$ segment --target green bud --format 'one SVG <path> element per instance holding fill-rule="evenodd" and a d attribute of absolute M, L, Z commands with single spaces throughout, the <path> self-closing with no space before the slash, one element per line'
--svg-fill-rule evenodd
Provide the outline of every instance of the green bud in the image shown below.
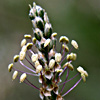
<path fill-rule="evenodd" d="M 36 28 L 34 32 L 34 35 L 36 39 L 40 41 L 43 36 L 43 35 L 42 31 L 38 28 Z"/>

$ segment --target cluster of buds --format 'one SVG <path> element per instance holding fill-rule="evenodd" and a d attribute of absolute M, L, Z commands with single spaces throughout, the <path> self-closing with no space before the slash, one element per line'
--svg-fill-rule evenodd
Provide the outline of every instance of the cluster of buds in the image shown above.
<path fill-rule="evenodd" d="M 14 72 L 12 76 L 12 80 L 15 80 L 17 77 L 20 81 L 20 83 L 25 83 L 30 86 L 39 90 L 40 94 L 40 98 L 43 100 L 63 100 L 63 97 L 68 94 L 71 90 L 75 88 L 82 79 L 83 79 L 84 83 L 88 74 L 83 68 L 79 66 L 77 69 L 78 73 L 70 79 L 68 81 L 69 72 L 74 70 L 74 68 L 72 64 L 72 61 L 75 61 L 77 57 L 76 53 L 72 53 L 73 48 L 78 49 L 78 45 L 76 41 L 74 40 L 71 41 L 72 48 L 70 50 L 68 46 L 69 41 L 68 37 L 64 36 L 61 36 L 59 40 L 60 45 L 61 43 L 61 48 L 58 52 L 56 49 L 56 44 L 57 38 L 56 40 L 57 33 L 52 31 L 52 26 L 47 15 L 47 14 L 44 9 L 34 3 L 33 2 L 33 7 L 30 5 L 29 4 L 30 8 L 29 16 L 32 22 L 33 26 L 33 36 L 26 34 L 25 33 L 24 38 L 21 42 L 21 50 L 19 53 L 19 55 L 15 55 L 13 59 L 13 63 L 9 64 L 8 67 L 9 72 L 11 72 L 13 70 Z M 80 73 L 81 73 L 81 77 L 80 78 L 66 93 L 62 94 L 66 83 L 70 81 L 76 77 Z M 39 83 L 42 85 L 39 87 L 36 86 L 26 77 L 30 75 L 38 77 L 39 81 Z M 31 72 L 22 71 L 14 67 L 14 65 L 17 61 L 18 62 L 25 68 Z M 62 82 L 61 77 L 62 77 L 64 73 L 66 73 L 66 77 L 64 82 Z M 28 62 L 31 66 L 31 68 L 24 64 L 24 61 Z M 66 61 L 65 65 L 61 62 Z M 61 90 L 58 88 L 61 86 L 62 84 L 62 86 Z"/>

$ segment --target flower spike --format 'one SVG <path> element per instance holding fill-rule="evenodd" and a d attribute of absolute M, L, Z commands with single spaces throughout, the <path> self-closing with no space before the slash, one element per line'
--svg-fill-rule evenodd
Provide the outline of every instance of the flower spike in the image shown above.
<path fill-rule="evenodd" d="M 13 69 L 14 72 L 12 76 L 12 80 L 14 80 L 17 78 L 19 79 L 20 83 L 24 83 L 38 90 L 40 94 L 40 99 L 43 100 L 64 100 L 64 96 L 66 95 L 76 87 L 81 81 L 83 79 L 84 82 L 86 82 L 86 77 L 88 77 L 88 74 L 80 65 L 77 69 L 78 73 L 74 76 L 72 78 L 68 79 L 71 73 L 75 70 L 76 70 L 76 67 L 73 67 L 73 61 L 75 61 L 77 57 L 77 54 L 72 52 L 73 48 L 78 49 L 78 43 L 74 40 L 71 41 L 72 48 L 70 50 L 69 45 L 69 38 L 66 36 L 60 36 L 58 45 L 57 42 L 58 41 L 56 37 L 58 33 L 54 32 L 53 31 L 52 25 L 49 20 L 49 18 L 46 11 L 41 7 L 34 2 L 33 1 L 33 6 L 29 5 L 30 9 L 29 13 L 29 17 L 31 21 L 33 26 L 32 31 L 33 29 L 33 35 L 27 34 L 24 35 L 24 39 L 22 39 L 20 46 L 21 46 L 21 50 L 19 51 L 19 55 L 15 55 L 13 59 L 13 63 L 9 64 L 8 66 L 8 70 L 10 73 Z M 63 91 L 66 87 L 66 83 L 72 80 L 77 76 L 78 76 L 80 72 L 81 76 L 81 78 L 66 92 L 63 95 Z M 30 76 L 34 78 L 32 78 L 35 82 L 34 77 L 34 76 L 38 77 L 39 83 L 42 85 L 38 85 L 41 87 L 36 86 L 28 79 Z M 17 68 L 15 65 L 18 65 L 14 63 L 18 63 L 18 61 L 21 65 L 21 68 L 22 66 L 25 70 L 26 71 L 18 69 Z M 62 47 L 58 50 L 57 46 L 58 46 Z M 62 77 L 65 78 L 63 82 L 62 80 Z M 65 74 L 66 78 L 62 76 Z M 62 85 L 62 88 L 59 87 Z M 65 64 L 64 62 L 65 60 Z M 19 76 L 20 74 L 20 78 Z"/>

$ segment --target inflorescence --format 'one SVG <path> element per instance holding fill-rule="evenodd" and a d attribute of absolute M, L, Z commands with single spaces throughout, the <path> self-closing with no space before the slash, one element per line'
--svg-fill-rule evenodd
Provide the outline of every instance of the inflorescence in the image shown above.
<path fill-rule="evenodd" d="M 21 84 L 23 82 L 30 86 L 39 90 L 40 94 L 40 98 L 43 100 L 47 99 L 48 100 L 63 100 L 63 97 L 66 95 L 77 86 L 82 79 L 83 79 L 84 83 L 86 81 L 86 77 L 88 77 L 88 74 L 80 65 L 77 69 L 78 73 L 75 76 L 68 80 L 69 72 L 74 70 L 74 68 L 72 64 L 72 61 L 75 61 L 77 56 L 76 53 L 72 53 L 73 48 L 78 49 L 78 45 L 76 41 L 74 40 L 71 41 L 72 48 L 70 50 L 67 44 L 69 43 L 69 41 L 68 37 L 64 36 L 61 36 L 59 40 L 59 42 L 61 45 L 61 49 L 57 53 L 56 46 L 57 42 L 56 44 L 57 39 L 56 38 L 57 34 L 56 32 L 52 32 L 52 26 L 47 15 L 47 14 L 44 9 L 34 3 L 33 2 L 33 7 L 30 5 L 29 4 L 30 9 L 29 16 L 32 22 L 33 26 L 33 32 L 34 36 L 33 38 L 30 34 L 26 34 L 25 33 L 24 38 L 21 42 L 21 50 L 19 54 L 20 55 L 15 55 L 13 59 L 13 63 L 9 64 L 8 67 L 9 72 L 11 72 L 13 70 L 14 72 L 12 76 L 12 80 L 15 80 L 17 77 L 20 81 Z M 66 93 L 62 94 L 63 91 L 66 83 L 70 81 L 80 74 L 79 73 L 81 74 L 81 77 Z M 36 86 L 26 77 L 30 75 L 35 76 L 39 78 L 39 83 L 42 85 L 39 87 Z M 14 67 L 14 63 L 17 63 L 15 62 L 19 62 L 22 66 L 30 71 L 31 72 L 28 72 L 22 71 Z M 65 81 L 63 82 L 62 83 L 61 78 L 66 71 L 67 71 Z M 28 62 L 32 67 L 32 68 L 29 67 L 24 64 L 24 61 Z M 66 60 L 66 63 L 64 64 L 61 63 L 65 60 Z M 60 91 L 59 88 L 61 86 L 62 84 L 62 87 Z M 66 55 L 64 54 L 67 53 Z M 21 72 L 21 76 L 20 74 Z"/>

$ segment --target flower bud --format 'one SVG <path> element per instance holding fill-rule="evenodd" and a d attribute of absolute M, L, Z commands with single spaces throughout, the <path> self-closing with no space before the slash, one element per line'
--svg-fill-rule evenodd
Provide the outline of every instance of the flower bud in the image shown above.
<path fill-rule="evenodd" d="M 71 41 L 72 46 L 76 49 L 78 49 L 78 45 L 76 41 L 74 40 Z"/>
<path fill-rule="evenodd" d="M 21 51 L 19 55 L 19 58 L 21 61 L 24 60 L 26 53 L 22 51 Z"/>
<path fill-rule="evenodd" d="M 47 39 L 44 44 L 44 48 L 49 45 L 49 44 L 51 40 L 49 39 Z"/>
<path fill-rule="evenodd" d="M 60 62 L 62 57 L 60 53 L 56 53 L 55 56 L 55 61 L 59 63 Z"/>
<path fill-rule="evenodd" d="M 68 37 L 64 36 L 61 36 L 59 40 L 59 42 L 62 42 L 67 44 L 69 41 Z"/>
<path fill-rule="evenodd" d="M 41 69 L 42 71 L 42 66 L 40 65 L 39 64 L 36 68 L 36 73 L 40 73 Z"/>
<path fill-rule="evenodd" d="M 37 27 L 34 31 L 34 35 L 36 39 L 40 41 L 43 36 L 43 35 L 42 31 L 38 28 Z"/>
<path fill-rule="evenodd" d="M 34 13 L 36 13 L 36 9 L 34 5 L 33 9 L 29 3 L 29 5 L 30 9 L 29 14 L 30 19 L 33 20 L 35 18 L 36 14 Z"/>
<path fill-rule="evenodd" d="M 18 71 L 14 71 L 14 72 L 12 76 L 12 80 L 16 79 L 16 78 L 18 75 Z"/>
<path fill-rule="evenodd" d="M 15 55 L 13 59 L 14 62 L 17 62 L 19 59 L 19 55 Z"/>
<path fill-rule="evenodd" d="M 63 50 L 64 48 L 67 53 L 69 50 L 68 46 L 64 44 L 62 46 Z"/>
<path fill-rule="evenodd" d="M 44 32 L 44 36 L 46 39 L 51 37 L 52 31 L 52 27 L 50 23 L 46 23 L 45 25 Z"/>
<path fill-rule="evenodd" d="M 44 15 L 44 11 L 42 7 L 41 9 L 41 7 L 37 5 L 36 8 L 37 15 L 41 17 L 42 19 Z"/>
<path fill-rule="evenodd" d="M 34 20 L 32 20 L 33 26 L 33 27 L 38 28 L 42 31 L 44 31 L 44 24 L 42 18 L 38 16 L 37 18 L 36 16 Z"/>
<path fill-rule="evenodd" d="M 26 73 L 23 73 L 20 77 L 20 83 L 24 82 L 24 81 L 26 78 L 27 77 Z"/>
<path fill-rule="evenodd" d="M 49 68 L 52 69 L 53 68 L 55 64 L 55 60 L 53 59 L 51 59 L 49 63 Z"/>
<path fill-rule="evenodd" d="M 27 45 L 26 45 L 28 50 L 32 48 L 33 44 L 34 43 L 27 43 Z"/>
<path fill-rule="evenodd" d="M 31 35 L 30 34 L 26 34 L 23 36 L 27 39 L 31 39 Z"/>
<path fill-rule="evenodd" d="M 10 73 L 13 67 L 13 63 L 12 63 L 8 65 L 8 70 Z"/>
<path fill-rule="evenodd" d="M 38 54 L 32 54 L 31 58 L 32 60 L 32 62 L 34 62 L 38 60 Z"/>
<path fill-rule="evenodd" d="M 23 39 L 21 42 L 21 47 L 23 47 L 26 43 L 26 39 Z"/>
<path fill-rule="evenodd" d="M 49 19 L 46 12 L 44 14 L 44 21 L 47 23 L 49 23 Z"/>

